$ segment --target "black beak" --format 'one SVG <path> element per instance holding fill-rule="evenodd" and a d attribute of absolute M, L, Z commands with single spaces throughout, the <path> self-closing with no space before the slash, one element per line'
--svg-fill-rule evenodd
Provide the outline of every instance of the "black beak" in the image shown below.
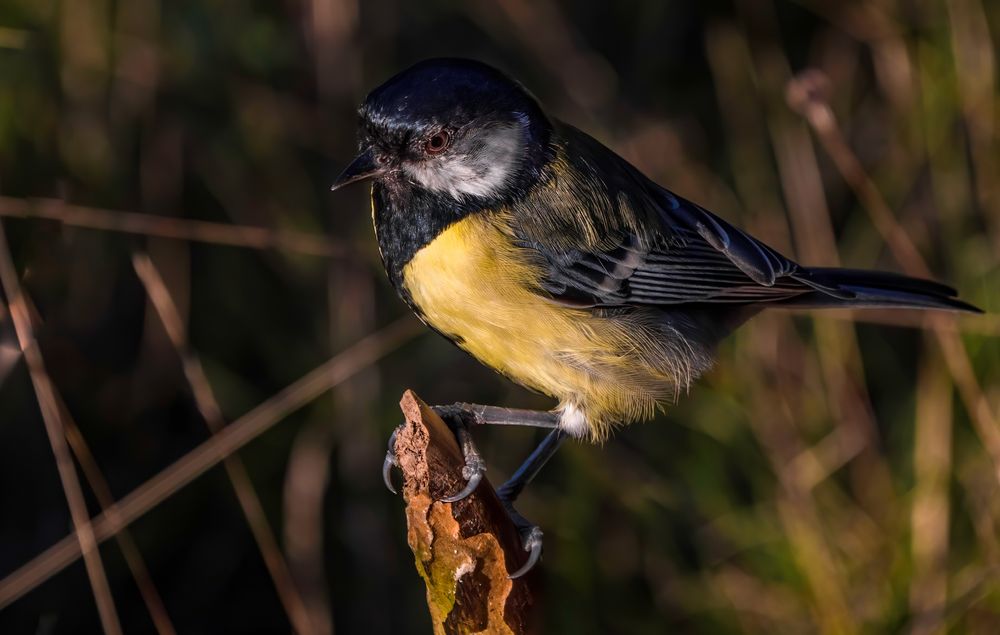
<path fill-rule="evenodd" d="M 360 153 L 337 178 L 332 185 L 331 190 L 336 190 L 350 184 L 366 179 L 376 177 L 385 172 L 385 169 L 379 166 L 375 161 L 373 150 L 369 147 Z"/>

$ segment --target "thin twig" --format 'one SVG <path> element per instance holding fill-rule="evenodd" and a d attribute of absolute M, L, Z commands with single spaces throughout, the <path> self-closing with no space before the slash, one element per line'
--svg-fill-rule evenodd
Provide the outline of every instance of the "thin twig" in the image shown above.
<path fill-rule="evenodd" d="M 16 341 L 16 336 L 8 330 L 6 325 L 8 313 L 4 305 L 0 302 L 0 385 L 2 385 L 7 376 L 21 358 L 21 350 Z"/>
<path fill-rule="evenodd" d="M 223 464 L 279 597 L 295 630 L 303 634 L 315 632 L 303 600 L 293 580 L 285 559 L 243 462 L 237 454 L 223 458 Z M 142 282 L 168 336 L 181 359 L 183 371 L 190 385 L 198 410 L 211 433 L 216 434 L 226 425 L 219 405 L 199 358 L 193 353 L 188 344 L 183 320 L 158 270 L 147 254 L 134 254 L 132 260 L 134 269 Z"/>
<path fill-rule="evenodd" d="M 39 218 L 57 221 L 67 225 L 102 230 L 259 249 L 276 249 L 323 257 L 342 257 L 350 250 L 325 237 L 297 231 L 277 230 L 267 228 L 169 217 L 72 205 L 56 199 L 23 199 L 0 196 L 0 216 L 20 218 Z"/>
<path fill-rule="evenodd" d="M 220 431 L 134 490 L 113 506 L 84 524 L 82 528 L 93 532 L 93 538 L 98 542 L 108 539 L 230 455 L 258 437 L 284 418 L 397 348 L 420 332 L 419 323 L 409 317 L 405 317 L 370 335 L 313 370 Z M 0 610 L 80 558 L 81 548 L 77 536 L 78 530 L 60 541 L 0 581 Z"/>
<path fill-rule="evenodd" d="M 18 341 L 26 362 L 46 431 L 55 459 L 62 487 L 66 497 L 75 530 L 72 545 L 82 553 L 104 632 L 110 635 L 121 634 L 120 624 L 94 534 L 89 522 L 89 514 L 65 437 L 65 428 L 58 405 L 55 388 L 46 370 L 43 358 L 34 335 L 26 302 L 11 255 L 2 221 L 0 223 L 0 282 L 6 295 Z"/>

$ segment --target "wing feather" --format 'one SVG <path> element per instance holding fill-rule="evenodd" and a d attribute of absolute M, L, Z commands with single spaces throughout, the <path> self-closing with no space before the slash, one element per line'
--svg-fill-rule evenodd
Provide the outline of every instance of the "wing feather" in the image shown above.
<path fill-rule="evenodd" d="M 519 217 L 517 243 L 534 253 L 545 269 L 542 289 L 556 300 L 579 306 L 668 305 L 691 303 L 732 303 L 782 300 L 817 289 L 828 291 L 820 279 L 812 279 L 793 261 L 697 205 L 653 183 L 625 161 L 580 131 L 561 123 L 561 143 L 551 178 L 523 207 L 513 210 Z"/>

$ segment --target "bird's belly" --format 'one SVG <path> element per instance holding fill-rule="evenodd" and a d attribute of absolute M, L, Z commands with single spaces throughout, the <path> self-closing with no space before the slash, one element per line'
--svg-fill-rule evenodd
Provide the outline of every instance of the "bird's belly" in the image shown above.
<path fill-rule="evenodd" d="M 403 270 L 403 286 L 425 321 L 485 364 L 528 387 L 561 399 L 562 404 L 586 409 L 591 425 L 608 425 L 650 415 L 656 402 L 675 388 L 668 372 L 652 367 L 636 351 L 653 346 L 634 325 L 618 320 L 594 316 L 591 311 L 559 305 L 534 291 L 540 272 L 517 251 L 503 225 L 487 217 L 472 215 L 449 227 L 414 256 Z"/>
<path fill-rule="evenodd" d="M 531 388 L 560 397 L 570 388 L 563 362 L 559 361 L 559 350 L 572 346 L 569 320 L 584 318 L 570 313 L 582 313 L 549 301 L 530 290 L 537 276 L 530 265 L 518 261 L 508 238 L 493 223 L 472 215 L 451 226 L 416 254 L 403 270 L 403 282 L 412 301 L 428 324 L 454 340 L 461 347 L 485 364 Z"/>

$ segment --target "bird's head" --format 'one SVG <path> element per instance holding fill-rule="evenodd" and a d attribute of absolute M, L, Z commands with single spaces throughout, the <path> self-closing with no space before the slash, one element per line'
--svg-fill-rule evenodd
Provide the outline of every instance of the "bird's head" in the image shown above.
<path fill-rule="evenodd" d="M 391 192 L 414 188 L 464 203 L 502 200 L 531 185 L 548 159 L 550 125 L 535 99 L 516 82 L 497 70 L 483 63 L 460 59 L 434 59 L 419 63 L 393 77 L 370 93 L 360 108 L 360 153 L 334 183 L 333 189 L 364 179 L 374 178 Z"/>

